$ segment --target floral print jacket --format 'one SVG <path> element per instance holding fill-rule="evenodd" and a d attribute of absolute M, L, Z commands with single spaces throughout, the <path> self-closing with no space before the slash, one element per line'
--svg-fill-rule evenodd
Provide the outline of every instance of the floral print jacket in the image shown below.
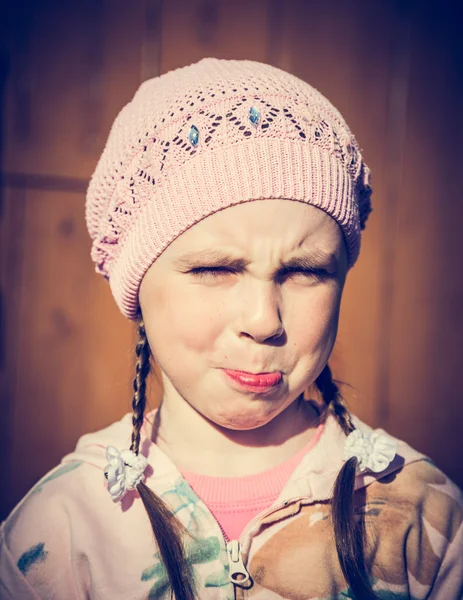
<path fill-rule="evenodd" d="M 113 503 L 105 485 L 103 471 L 106 464 L 105 450 L 110 444 L 120 449 L 130 447 L 131 417 L 130 413 L 120 421 L 101 431 L 83 436 L 74 451 L 36 485 L 0 526 L 0 600 L 75 600 L 167 600 L 171 597 L 167 574 L 156 547 L 146 512 L 136 491 L 129 492 L 120 503 Z M 273 505 L 250 522 L 238 540 L 226 541 L 217 522 L 201 499 L 197 497 L 171 460 L 146 436 L 140 449 L 149 461 L 146 484 L 163 498 L 192 534 L 185 539 L 187 558 L 194 572 L 198 600 L 294 600 L 354 598 L 342 574 L 337 557 L 330 514 L 330 499 L 335 478 L 342 465 L 345 437 L 335 420 L 329 416 L 319 442 L 303 459 Z M 376 597 L 380 600 L 460 600 L 463 596 L 463 498 L 460 490 L 426 457 L 399 441 L 397 457 L 382 474 L 357 476 L 356 509 L 364 513 L 368 542 L 366 553 Z M 367 434 L 371 429 L 356 418 L 356 425 Z"/>

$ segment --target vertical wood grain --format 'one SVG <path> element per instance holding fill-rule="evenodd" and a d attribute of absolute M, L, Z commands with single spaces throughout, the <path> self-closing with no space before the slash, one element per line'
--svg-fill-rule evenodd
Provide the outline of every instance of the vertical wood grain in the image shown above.
<path fill-rule="evenodd" d="M 12 462 L 14 453 L 13 448 L 13 435 L 15 388 L 17 362 L 14 358 L 17 354 L 17 332 L 20 315 L 18 308 L 20 293 L 20 274 L 23 260 L 22 247 L 25 201 L 24 192 L 18 191 L 14 192 L 6 187 L 2 188 L 2 212 L 0 222 L 0 275 L 1 311 L 2 360 L 0 368 L 0 408 L 2 416 L 0 423 L 0 467 L 4 482 L 0 496 L 0 519 L 10 510 L 12 506 L 19 498 L 17 491 L 11 486 Z"/>
<path fill-rule="evenodd" d="M 78 437 L 83 433 L 107 425 L 129 410 L 133 343 L 132 326 L 120 314 L 104 281 L 96 278 L 91 262 L 87 260 L 90 244 L 85 226 L 83 197 L 79 194 L 28 190 L 25 194 L 22 218 L 21 259 L 16 276 L 17 308 L 14 353 L 12 423 L 12 484 L 17 493 L 23 494 L 42 474 L 44 465 L 52 466 L 74 447 Z M 13 194 L 9 201 L 17 201 Z"/>
<path fill-rule="evenodd" d="M 164 3 L 162 32 L 161 73 L 178 67 L 193 63 L 205 57 L 244 59 L 256 60 L 265 62 L 267 58 L 268 36 L 269 0 L 255 0 L 251 3 L 247 0 L 191 0 L 187 3 L 183 0 L 170 0 Z"/>
<path fill-rule="evenodd" d="M 159 72 L 159 54 L 153 53 L 160 40 L 154 37 L 156 15 L 151 14 L 154 1 L 127 3 L 121 0 L 90 2 L 76 4 L 46 1 L 29 13 L 13 9 L 12 29 L 5 42 L 11 66 L 5 92 L 4 180 L 7 187 L 2 228 L 1 288 L 7 331 L 8 365 L 2 374 L 2 413 L 5 417 L 2 458 L 9 496 L 2 494 L 1 519 L 33 483 L 74 447 L 78 437 L 120 418 L 130 408 L 135 350 L 135 327 L 118 312 L 107 283 L 95 273 L 90 257 L 90 241 L 84 221 L 85 189 L 118 111 L 130 100 L 140 83 L 143 69 Z M 153 397 L 159 396 L 159 386 L 152 380 Z M 27 127 L 17 127 L 24 116 Z M 144 43 L 148 48 L 142 61 Z"/>
<path fill-rule="evenodd" d="M 460 455 L 463 421 L 459 375 L 463 371 L 461 258 L 462 120 L 460 101 L 463 89 L 461 32 L 458 28 L 458 8 L 453 2 L 369 1 L 235 0 L 87 0 L 74 4 L 45 0 L 24 13 L 11 6 L 13 17 L 5 42 L 10 66 L 6 83 L 2 170 L 6 183 L 0 228 L 0 288 L 6 325 L 5 360 L 0 372 L 2 416 L 0 454 L 11 497 L 1 496 L 0 519 L 32 483 L 73 447 L 78 436 L 113 421 L 129 408 L 134 359 L 134 329 L 119 313 L 105 281 L 94 273 L 89 254 L 90 244 L 84 221 L 84 192 L 117 113 L 132 98 L 141 81 L 208 56 L 265 61 L 296 74 L 320 90 L 341 112 L 357 138 L 373 175 L 373 209 L 364 232 L 360 259 L 348 276 L 333 363 L 335 375 L 353 386 L 344 390 L 353 411 L 372 425 L 381 425 L 433 457 L 462 486 L 463 470 L 454 457 Z M 162 390 L 153 378 L 150 398 L 156 404 Z"/>
<path fill-rule="evenodd" d="M 73 177 L 88 180 L 103 149 L 110 128 L 120 109 L 131 99 L 141 80 L 142 43 L 145 29 L 145 5 L 140 0 L 129 3 L 119 0 L 87 0 L 77 3 L 71 3 L 46 0 L 12 19 L 13 23 L 8 42 L 11 66 L 6 89 L 5 156 L 3 168 L 6 172 Z M 150 40 L 151 49 L 160 40 Z"/>
<path fill-rule="evenodd" d="M 463 428 L 460 375 L 463 371 L 463 347 L 462 340 L 463 318 L 463 285 L 461 264 L 463 253 L 461 226 L 463 219 L 462 191 L 463 187 L 462 165 L 463 153 L 461 142 L 463 130 L 461 103 L 463 84 L 461 35 L 454 30 L 456 14 L 447 12 L 436 5 L 424 11 L 416 8 L 412 16 L 413 28 L 410 69 L 409 96 L 403 151 L 404 155 L 396 240 L 395 281 L 391 320 L 390 371 L 390 402 L 389 429 L 429 455 L 462 486 L 463 478 L 461 432 Z"/>

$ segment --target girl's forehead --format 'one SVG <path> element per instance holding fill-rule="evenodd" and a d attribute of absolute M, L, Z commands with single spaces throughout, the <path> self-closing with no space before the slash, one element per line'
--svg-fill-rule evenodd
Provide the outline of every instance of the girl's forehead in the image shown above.
<path fill-rule="evenodd" d="M 172 256 L 190 249 L 210 248 L 218 244 L 233 248 L 244 250 L 265 244 L 270 244 L 282 250 L 290 250 L 306 244 L 320 246 L 335 252 L 342 244 L 343 235 L 336 221 L 322 210 L 303 202 L 283 199 L 266 199 L 241 203 L 217 212 L 200 221 L 186 231 L 175 240 L 168 249 L 168 255 Z"/>

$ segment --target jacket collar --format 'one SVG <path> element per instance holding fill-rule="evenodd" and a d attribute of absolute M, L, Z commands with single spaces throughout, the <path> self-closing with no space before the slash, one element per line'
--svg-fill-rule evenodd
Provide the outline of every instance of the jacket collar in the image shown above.
<path fill-rule="evenodd" d="M 306 454 L 294 472 L 277 500 L 278 503 L 300 497 L 304 497 L 313 502 L 330 500 L 337 475 L 344 464 L 344 448 L 346 436 L 332 413 L 327 415 L 325 422 L 324 430 L 316 446 Z M 357 417 L 353 416 L 353 421 L 356 427 L 365 434 L 375 431 L 379 434 L 389 437 L 397 442 L 397 455 L 385 470 L 379 473 L 357 473 L 355 488 L 360 489 L 369 485 L 375 481 L 400 469 L 406 464 L 425 458 L 422 454 L 414 450 L 404 442 L 390 435 L 381 429 L 374 429 L 365 424 Z"/>
<path fill-rule="evenodd" d="M 306 502 L 325 501 L 330 499 L 336 478 L 344 462 L 343 454 L 346 437 L 333 415 L 329 414 L 325 420 L 324 429 L 317 444 L 309 450 L 291 476 L 275 503 L 278 504 L 298 498 L 304 498 Z M 88 463 L 103 471 L 106 465 L 106 447 L 111 445 L 121 450 L 130 446 L 131 430 L 131 414 L 127 413 L 121 420 L 98 432 L 87 434 L 80 438 L 74 452 L 64 457 L 62 462 L 81 461 Z M 141 452 L 147 459 L 150 467 L 146 483 L 157 493 L 162 493 L 171 487 L 182 477 L 179 470 L 169 457 L 146 435 L 151 429 L 150 425 L 156 414 L 155 409 L 145 417 L 145 426 L 142 432 Z M 380 473 L 356 474 L 356 489 L 362 488 L 387 475 L 400 469 L 407 464 L 426 457 L 413 449 L 404 442 L 394 438 L 381 429 L 373 429 L 354 416 L 353 420 L 356 427 L 366 434 L 376 431 L 397 441 L 397 455 L 388 468 Z"/>

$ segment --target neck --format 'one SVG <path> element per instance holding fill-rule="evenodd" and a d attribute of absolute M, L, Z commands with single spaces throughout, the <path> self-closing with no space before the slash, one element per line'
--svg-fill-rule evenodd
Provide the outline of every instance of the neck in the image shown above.
<path fill-rule="evenodd" d="M 167 454 L 180 470 L 204 475 L 236 477 L 250 475 L 270 469 L 290 458 L 311 441 L 315 434 L 320 420 L 319 413 L 312 403 L 298 398 L 267 424 L 256 429 L 243 431 L 226 429 L 212 422 L 196 410 L 185 400 L 177 395 L 165 395 L 156 416 L 152 432 L 152 440 Z"/>

